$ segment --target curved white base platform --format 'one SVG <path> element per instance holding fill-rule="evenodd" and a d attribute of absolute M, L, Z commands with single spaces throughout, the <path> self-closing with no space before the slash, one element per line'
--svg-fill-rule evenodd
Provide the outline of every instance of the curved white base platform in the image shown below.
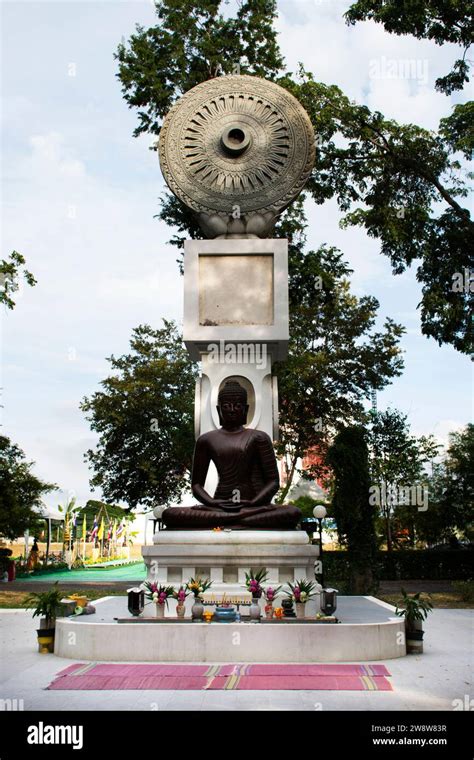
<path fill-rule="evenodd" d="M 277 623 L 167 623 L 116 623 L 109 611 L 115 609 L 120 617 L 126 617 L 126 599 L 120 597 L 108 599 L 98 606 L 96 616 L 58 619 L 56 625 L 55 654 L 61 657 L 84 661 L 199 662 L 265 663 L 280 662 L 301 663 L 367 661 L 392 659 L 405 656 L 404 620 L 393 616 L 393 608 L 369 597 L 342 598 L 336 614 L 341 620 L 341 624 Z M 349 599 L 347 619 L 357 617 L 357 600 L 360 600 L 361 622 L 344 622 L 344 599 Z M 118 609 L 117 598 L 122 606 Z M 364 617 L 370 619 L 362 623 Z"/>

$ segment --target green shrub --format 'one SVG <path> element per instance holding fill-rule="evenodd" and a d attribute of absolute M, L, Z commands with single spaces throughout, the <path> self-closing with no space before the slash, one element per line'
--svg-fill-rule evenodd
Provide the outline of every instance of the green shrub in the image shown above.
<path fill-rule="evenodd" d="M 470 550 L 401 550 L 392 552 L 378 551 L 376 555 L 376 569 L 379 580 L 470 580 L 472 576 L 473 556 L 474 552 Z M 337 585 L 337 581 L 347 580 L 349 576 L 349 554 L 345 551 L 325 551 L 323 555 L 325 582 Z"/>
<path fill-rule="evenodd" d="M 460 594 L 462 600 L 470 603 L 474 603 L 474 580 L 470 579 L 469 580 L 455 581 L 452 585 L 456 592 Z"/>

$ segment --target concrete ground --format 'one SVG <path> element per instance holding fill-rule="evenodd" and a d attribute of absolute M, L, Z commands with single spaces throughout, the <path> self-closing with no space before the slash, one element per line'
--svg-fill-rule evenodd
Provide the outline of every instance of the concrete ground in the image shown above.
<path fill-rule="evenodd" d="M 32 619 L 31 613 L 23 610 L 0 610 L 0 699 L 23 700 L 19 708 L 26 710 L 225 710 L 303 710 L 307 711 L 334 710 L 384 711 L 397 710 L 423 710 L 428 711 L 453 710 L 455 706 L 468 705 L 472 690 L 473 614 L 471 610 L 455 609 L 450 610 L 438 609 L 433 612 L 425 626 L 424 655 L 401 658 L 384 662 L 391 674 L 392 692 L 282 691 L 81 691 L 47 691 L 46 687 L 58 672 L 75 661 L 37 653 L 36 633 L 37 621 Z"/>

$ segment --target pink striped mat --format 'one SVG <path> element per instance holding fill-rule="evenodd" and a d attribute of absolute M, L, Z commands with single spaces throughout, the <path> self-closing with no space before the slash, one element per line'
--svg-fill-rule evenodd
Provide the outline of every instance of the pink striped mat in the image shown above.
<path fill-rule="evenodd" d="M 312 664 L 228 664 L 224 665 L 162 664 L 117 664 L 79 663 L 70 666 L 60 672 L 47 688 L 51 690 L 279 690 L 372 690 L 389 691 L 393 689 L 386 677 L 391 675 L 384 665 L 370 664 Z"/>

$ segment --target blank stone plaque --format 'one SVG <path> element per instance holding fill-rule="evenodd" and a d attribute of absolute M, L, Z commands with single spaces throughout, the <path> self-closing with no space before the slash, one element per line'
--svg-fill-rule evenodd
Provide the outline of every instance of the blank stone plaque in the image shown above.
<path fill-rule="evenodd" d="M 199 324 L 204 326 L 249 325 L 274 325 L 274 288 L 273 277 L 274 262 L 272 254 L 230 255 L 222 254 L 204 255 L 200 254 L 199 259 Z"/>

